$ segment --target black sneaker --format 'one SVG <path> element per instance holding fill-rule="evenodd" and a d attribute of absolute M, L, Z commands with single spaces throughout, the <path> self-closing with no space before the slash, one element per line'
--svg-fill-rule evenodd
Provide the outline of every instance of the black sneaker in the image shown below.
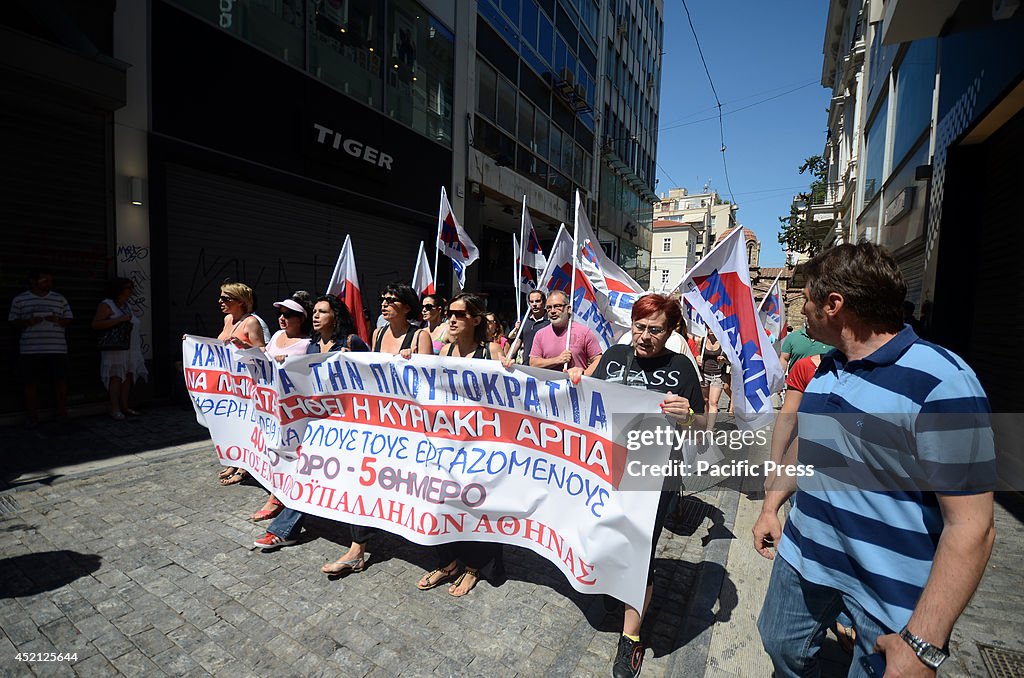
<path fill-rule="evenodd" d="M 641 642 L 636 642 L 622 634 L 619 639 L 617 652 L 613 665 L 613 678 L 635 678 L 640 674 L 644 655 L 644 647 Z"/>

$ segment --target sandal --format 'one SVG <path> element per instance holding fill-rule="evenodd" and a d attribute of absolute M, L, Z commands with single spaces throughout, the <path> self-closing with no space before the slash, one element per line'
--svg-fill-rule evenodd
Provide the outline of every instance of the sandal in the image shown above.
<path fill-rule="evenodd" d="M 249 519 L 254 522 L 258 522 L 271 519 L 276 517 L 284 510 L 284 505 L 274 498 L 270 498 L 266 503 L 259 511 L 251 515 Z"/>
<path fill-rule="evenodd" d="M 221 470 L 218 474 L 218 479 L 223 480 L 235 474 L 239 470 L 235 467 L 227 467 Z"/>
<path fill-rule="evenodd" d="M 435 569 L 429 572 L 420 579 L 417 585 L 418 589 L 422 591 L 431 590 L 457 577 L 459 568 L 456 562 L 447 567 Z"/>
<path fill-rule="evenodd" d="M 247 471 L 238 468 L 235 472 L 227 477 L 220 480 L 220 483 L 223 487 L 240 483 L 245 480 L 247 476 Z"/>
<path fill-rule="evenodd" d="M 454 597 L 462 597 L 468 595 L 473 589 L 479 581 L 479 570 L 467 567 L 463 572 L 449 587 L 449 594 Z M 472 577 L 468 589 L 460 593 L 459 590 L 467 576 Z"/>
<path fill-rule="evenodd" d="M 366 564 L 370 557 L 370 553 L 365 553 L 360 557 L 347 560 L 340 560 L 326 564 L 321 567 L 321 572 L 331 576 L 338 576 L 350 573 L 355 573 L 360 572 L 366 569 Z"/>

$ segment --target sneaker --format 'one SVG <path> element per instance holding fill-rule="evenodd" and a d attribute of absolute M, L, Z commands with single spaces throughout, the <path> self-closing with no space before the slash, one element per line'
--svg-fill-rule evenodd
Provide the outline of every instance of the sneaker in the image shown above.
<path fill-rule="evenodd" d="M 286 539 L 272 533 L 268 532 L 261 538 L 254 542 L 255 546 L 265 550 L 289 546 L 293 545 L 297 543 L 297 539 Z"/>
<path fill-rule="evenodd" d="M 613 665 L 613 678 L 635 678 L 640 674 L 644 655 L 644 647 L 641 642 L 634 642 L 623 634 L 619 639 L 617 652 Z"/>

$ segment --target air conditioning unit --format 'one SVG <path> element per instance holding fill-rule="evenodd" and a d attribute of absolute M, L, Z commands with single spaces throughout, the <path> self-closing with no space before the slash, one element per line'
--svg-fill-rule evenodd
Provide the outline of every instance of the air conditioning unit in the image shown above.
<path fill-rule="evenodd" d="M 627 23 L 625 19 L 620 17 L 617 23 L 617 28 L 616 26 L 617 33 L 621 36 L 626 37 L 628 31 L 627 27 Z"/>
<path fill-rule="evenodd" d="M 559 75 L 561 82 L 566 83 L 572 86 L 574 82 L 574 76 L 571 70 L 567 68 L 562 68 Z"/>
<path fill-rule="evenodd" d="M 581 83 L 575 85 L 575 93 L 577 97 L 581 100 L 585 101 L 587 96 L 586 87 Z"/>
<path fill-rule="evenodd" d="M 654 88 L 656 83 L 655 77 L 653 75 L 649 75 L 647 79 L 647 81 L 646 85 L 649 90 Z"/>

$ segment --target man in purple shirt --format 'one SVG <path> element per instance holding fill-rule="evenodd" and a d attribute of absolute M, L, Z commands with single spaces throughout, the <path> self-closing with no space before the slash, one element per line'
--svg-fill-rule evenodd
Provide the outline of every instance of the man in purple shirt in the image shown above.
<path fill-rule="evenodd" d="M 601 347 L 594 333 L 588 328 L 578 323 L 573 324 L 570 331 L 568 327 L 572 311 L 567 295 L 559 290 L 549 293 L 544 306 L 551 324 L 538 330 L 534 338 L 529 360 L 530 366 L 558 370 L 570 367 L 579 367 L 584 369 L 584 374 L 588 376 L 596 369 L 602 354 Z M 570 333 L 569 349 L 566 349 L 567 332 Z"/>

